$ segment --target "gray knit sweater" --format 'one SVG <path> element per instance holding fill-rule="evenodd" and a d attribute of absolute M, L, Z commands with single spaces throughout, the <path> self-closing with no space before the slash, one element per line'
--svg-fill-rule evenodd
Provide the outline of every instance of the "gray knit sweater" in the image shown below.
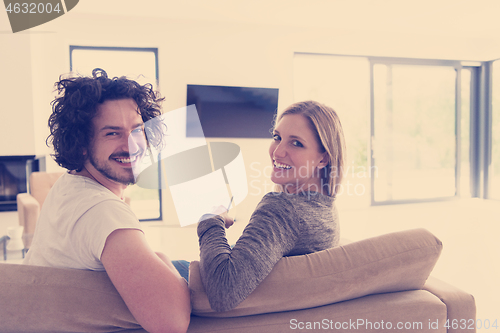
<path fill-rule="evenodd" d="M 294 194 L 272 192 L 265 195 L 252 215 L 250 221 L 232 250 L 226 238 L 223 220 L 219 215 L 199 222 L 198 231 L 200 250 L 200 269 L 201 279 L 209 299 L 211 307 L 216 311 L 227 311 L 235 307 L 249 295 L 270 272 L 276 263 L 284 256 L 301 255 L 330 248 L 338 245 L 339 235 L 338 215 L 332 197 L 313 192 Z"/>

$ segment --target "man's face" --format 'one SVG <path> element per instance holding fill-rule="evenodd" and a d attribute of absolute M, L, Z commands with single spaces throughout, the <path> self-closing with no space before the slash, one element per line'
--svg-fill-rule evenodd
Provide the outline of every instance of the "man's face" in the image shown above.
<path fill-rule="evenodd" d="M 138 107 L 133 99 L 121 99 L 119 100 L 108 100 L 98 106 L 97 113 L 93 120 L 93 126 L 94 134 L 88 152 L 89 161 L 93 167 L 109 180 L 126 185 L 132 184 L 136 182 L 133 170 L 134 166 L 139 163 L 144 155 L 147 145 L 144 130 L 144 124 L 140 115 L 137 111 Z"/>

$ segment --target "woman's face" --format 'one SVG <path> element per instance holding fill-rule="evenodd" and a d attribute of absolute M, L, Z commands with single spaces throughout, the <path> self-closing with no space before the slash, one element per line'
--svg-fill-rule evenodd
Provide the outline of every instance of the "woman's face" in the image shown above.
<path fill-rule="evenodd" d="M 290 114 L 282 117 L 276 126 L 273 132 L 273 140 L 270 146 L 269 152 L 273 166 L 273 170 L 271 176 L 271 180 L 275 183 L 283 186 L 285 191 L 289 193 L 296 193 L 300 191 L 311 191 L 322 192 L 320 173 L 320 169 L 324 167 L 328 164 L 327 152 L 320 153 L 320 143 L 317 141 L 316 136 L 309 124 L 307 118 L 299 114 Z"/>

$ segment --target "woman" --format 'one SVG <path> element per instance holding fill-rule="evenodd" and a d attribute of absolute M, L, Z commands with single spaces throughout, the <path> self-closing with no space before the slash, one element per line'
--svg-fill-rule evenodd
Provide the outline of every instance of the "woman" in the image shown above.
<path fill-rule="evenodd" d="M 276 191 L 265 195 L 252 215 L 249 223 L 232 249 L 225 238 L 225 229 L 232 225 L 233 221 L 222 208 L 214 212 L 216 216 L 201 221 L 198 226 L 198 233 L 200 245 L 200 274 L 212 308 L 216 311 L 227 311 L 235 307 L 249 295 L 270 272 L 275 264 L 284 256 L 300 255 L 327 249 L 338 245 L 339 233 L 338 217 L 334 204 L 336 192 L 342 178 L 341 170 L 343 166 L 344 140 L 340 121 L 334 110 L 313 100 L 292 104 L 279 116 L 273 131 L 273 139 L 269 151 L 273 168 L 271 179 L 276 185 Z"/>

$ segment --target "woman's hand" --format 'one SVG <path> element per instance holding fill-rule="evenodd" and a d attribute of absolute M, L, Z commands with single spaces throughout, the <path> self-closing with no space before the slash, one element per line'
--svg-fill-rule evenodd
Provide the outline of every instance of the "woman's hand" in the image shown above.
<path fill-rule="evenodd" d="M 213 207 L 212 212 L 212 214 L 218 215 L 222 217 L 224 221 L 225 225 L 225 228 L 228 228 L 234 224 L 234 219 L 228 215 L 226 207 L 225 207 L 222 205 L 221 205 L 217 207 Z"/>
<path fill-rule="evenodd" d="M 233 225 L 234 223 L 234 219 L 227 214 L 227 211 L 222 214 L 219 215 L 224 219 L 226 229 Z"/>

